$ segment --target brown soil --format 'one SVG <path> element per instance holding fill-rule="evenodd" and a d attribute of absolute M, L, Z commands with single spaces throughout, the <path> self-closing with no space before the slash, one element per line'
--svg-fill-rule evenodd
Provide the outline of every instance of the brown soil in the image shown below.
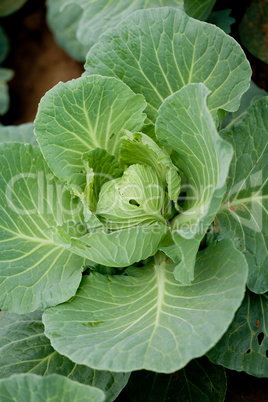
<path fill-rule="evenodd" d="M 45 0 L 29 0 L 22 10 L 12 16 L 1 21 L 11 39 L 11 51 L 5 65 L 15 70 L 15 77 L 10 83 L 11 106 L 9 112 L 1 119 L 3 124 L 20 124 L 34 120 L 39 102 L 44 93 L 60 81 L 66 81 L 80 76 L 83 71 L 83 65 L 70 58 L 55 42 L 52 34 L 47 27 L 45 19 Z M 245 374 L 227 370 L 228 388 L 226 402 L 268 402 L 267 384 L 264 379 L 258 379 Z M 253 68 L 253 78 L 257 85 L 268 90 L 268 65 L 248 55 Z M 122 394 L 117 400 L 126 400 Z"/>

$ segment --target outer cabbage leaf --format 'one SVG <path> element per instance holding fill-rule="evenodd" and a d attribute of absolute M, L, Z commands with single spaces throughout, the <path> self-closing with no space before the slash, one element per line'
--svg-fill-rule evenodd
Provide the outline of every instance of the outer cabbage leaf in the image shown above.
<path fill-rule="evenodd" d="M 39 376 L 32 374 L 18 374 L 5 379 L 0 380 L 0 399 L 3 401 L 14 401 L 27 402 L 31 401 L 40 402 L 45 402 L 51 400 L 56 400 L 60 402 L 103 402 L 105 399 L 105 394 L 97 388 L 84 385 L 60 375 L 54 374 L 44 377 Z"/>
<path fill-rule="evenodd" d="M 122 137 L 120 147 L 120 162 L 129 165 L 138 163 L 153 167 L 158 175 L 164 186 L 167 186 L 169 198 L 176 204 L 180 191 L 181 179 L 178 173 L 178 170 L 171 160 L 168 154 L 156 144 L 154 140 L 147 135 L 142 133 L 136 133 L 126 132 L 126 136 Z"/>
<path fill-rule="evenodd" d="M 267 118 L 268 108 L 268 96 L 257 101 L 248 109 L 248 113 L 241 122 L 229 129 L 222 132 L 222 137 L 234 146 L 234 156 L 232 161 L 227 184 L 227 194 L 217 216 L 217 226 L 214 230 L 219 231 L 219 239 L 228 237 L 233 239 L 238 249 L 244 253 L 248 262 L 249 268 L 248 286 L 254 293 L 265 293 L 268 289 L 268 254 L 267 250 L 268 246 L 268 152 L 268 122 Z"/>
<path fill-rule="evenodd" d="M 205 234 L 219 207 L 225 191 L 225 182 L 232 156 L 232 147 L 219 136 L 206 102 L 209 91 L 203 84 L 189 84 L 176 93 L 167 98 L 159 110 L 159 116 L 156 122 L 156 133 L 159 140 L 165 145 L 176 151 L 178 156 L 177 165 L 187 178 L 187 194 L 182 211 L 172 222 L 173 238 L 178 248 L 178 252 L 181 256 L 181 261 L 174 271 L 176 279 L 184 283 L 190 283 L 194 277 L 194 271 L 195 257 L 202 238 Z"/>
<path fill-rule="evenodd" d="M 99 200 L 97 205 L 96 214 L 100 220 L 104 223 L 107 228 L 113 230 L 123 229 L 139 225 L 149 225 L 155 222 L 160 222 L 166 225 L 166 221 L 162 213 L 165 195 L 163 186 L 159 179 L 155 170 L 149 166 L 136 164 L 129 167 L 124 173 L 122 177 L 108 182 L 102 186 L 99 196 Z"/>
<path fill-rule="evenodd" d="M 27 1 L 28 0 L 1 0 L 0 9 L 0 17 L 4 17 L 9 15 L 15 12 L 23 6 Z"/>
<path fill-rule="evenodd" d="M 74 295 L 81 279 L 81 271 L 84 259 L 72 254 L 64 248 L 56 245 L 44 232 L 47 227 L 61 224 L 68 219 L 78 219 L 81 209 L 77 201 L 73 199 L 60 182 L 52 175 L 43 158 L 39 148 L 19 143 L 1 143 L 0 148 L 0 163 L 2 169 L 0 179 L 0 297 L 1 308 L 18 313 L 26 313 L 65 301 Z"/>
<path fill-rule="evenodd" d="M 0 126 L 0 142 L 17 142 L 28 143 L 32 145 L 37 145 L 36 138 L 33 131 L 34 126 L 33 123 L 25 123 L 27 124 L 22 124 L 18 126 Z"/>
<path fill-rule="evenodd" d="M 139 9 L 164 6 L 169 6 L 183 8 L 183 0 L 96 0 L 81 0 L 77 1 L 71 0 L 48 0 L 48 13 L 47 17 L 49 25 L 55 36 L 60 46 L 64 48 L 70 55 L 80 61 L 85 61 L 86 55 L 91 46 L 95 44 L 100 36 L 108 29 L 115 27 L 118 23 L 126 18 L 130 14 Z"/>
<path fill-rule="evenodd" d="M 116 79 L 98 76 L 91 76 L 76 79 L 65 83 L 61 82 L 45 94 L 40 103 L 35 123 L 35 133 L 45 158 L 52 171 L 61 179 L 69 184 L 85 185 L 84 165 L 81 158 L 83 154 L 98 147 L 117 157 L 119 152 L 119 143 L 122 129 L 138 130 L 142 127 L 145 117 L 142 112 L 145 107 L 144 98 L 140 95 L 136 95 L 123 83 Z"/>
<path fill-rule="evenodd" d="M 137 268 L 131 267 L 121 276 L 106 276 L 96 273 L 84 276 L 78 293 L 71 301 L 49 309 L 43 315 L 46 336 L 50 338 L 53 346 L 59 353 L 63 352 L 74 362 L 96 368 L 118 371 L 130 371 L 144 368 L 158 372 L 171 373 L 183 367 L 192 359 L 202 355 L 213 346 L 226 330 L 243 298 L 247 273 L 247 266 L 244 256 L 234 248 L 231 241 L 227 240 L 210 246 L 198 255 L 195 282 L 190 286 L 178 284 L 173 275 L 174 265 L 166 263 L 163 253 L 157 254 L 154 261 L 145 266 Z"/>
<path fill-rule="evenodd" d="M 239 44 L 217 27 L 188 17 L 183 11 L 166 7 L 155 9 L 137 11 L 123 21 L 116 27 L 104 33 L 97 43 L 89 51 L 85 67 L 88 74 L 98 73 L 104 76 L 116 77 L 126 83 L 134 92 L 143 94 L 148 104 L 146 111 L 150 122 L 155 122 L 157 115 L 157 110 L 167 97 L 189 83 L 204 83 L 209 89 L 211 93 L 208 99 L 208 105 L 214 118 L 217 118 L 217 110 L 234 111 L 239 107 L 240 98 L 249 86 L 251 72 L 249 64 Z"/>
<path fill-rule="evenodd" d="M 112 232 L 108 232 L 97 228 L 88 228 L 87 225 L 79 224 L 76 225 L 69 222 L 67 224 L 49 229 L 49 231 L 53 237 L 54 242 L 83 257 L 99 264 L 114 267 L 125 267 L 145 259 L 155 254 L 162 241 L 164 241 L 169 231 L 168 227 L 162 223 L 133 227 Z"/>
<path fill-rule="evenodd" d="M 236 313 L 234 320 L 225 334 L 219 342 L 208 354 L 209 359 L 213 362 L 224 366 L 232 370 L 240 371 L 244 371 L 250 375 L 258 377 L 268 377 L 267 351 L 268 347 L 268 295 L 258 295 L 248 292 L 241 306 Z"/>
<path fill-rule="evenodd" d="M 169 375 L 143 371 L 135 372 L 131 374 L 130 380 L 125 388 L 125 392 L 132 402 L 138 402 L 142 401 L 151 402 L 158 402 L 169 401 L 176 402 L 187 401 L 224 402 L 226 390 L 226 380 L 225 371 L 223 367 L 210 363 L 206 357 L 192 361 L 184 368 L 176 372 Z"/>
<path fill-rule="evenodd" d="M 135 11 L 141 9 L 153 8 L 167 6 L 186 10 L 187 14 L 197 19 L 204 20 L 208 17 L 215 3 L 215 0 L 132 0 L 81 0 L 77 1 L 71 0 L 48 0 L 47 4 L 48 8 L 47 20 L 49 25 L 55 36 L 57 41 L 62 48 L 74 58 L 83 62 L 90 47 L 94 45 L 102 34 L 108 29 L 115 27 L 115 26 Z"/>
<path fill-rule="evenodd" d="M 106 401 L 113 401 L 128 382 L 129 374 L 125 373 L 113 373 L 105 371 L 98 371 L 82 365 L 78 365 L 72 362 L 66 357 L 59 354 L 52 348 L 48 339 L 44 334 L 44 327 L 41 319 L 42 315 L 42 311 L 37 311 L 28 315 L 18 315 L 5 312 L 0 312 L 0 378 L 8 377 L 13 374 L 28 373 L 41 375 L 60 374 L 70 379 L 86 385 L 91 385 L 101 389 L 105 392 Z"/>

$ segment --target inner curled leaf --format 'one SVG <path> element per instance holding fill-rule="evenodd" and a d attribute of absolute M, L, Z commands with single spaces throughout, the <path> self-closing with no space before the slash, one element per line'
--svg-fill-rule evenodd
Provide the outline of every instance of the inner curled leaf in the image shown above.
<path fill-rule="evenodd" d="M 159 178 L 156 171 L 151 167 L 138 164 L 129 166 L 122 177 L 105 183 L 102 187 L 99 195 L 99 199 L 96 210 L 96 215 L 108 228 L 113 230 L 126 228 L 138 225 L 148 225 L 157 222 L 161 222 L 166 224 L 166 220 L 162 213 L 165 202 L 165 194 L 164 187 Z"/>

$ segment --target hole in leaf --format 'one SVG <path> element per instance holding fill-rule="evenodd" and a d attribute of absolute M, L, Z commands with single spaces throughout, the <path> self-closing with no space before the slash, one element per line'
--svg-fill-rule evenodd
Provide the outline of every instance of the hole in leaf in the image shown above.
<path fill-rule="evenodd" d="M 248 349 L 246 352 L 246 354 L 249 354 L 251 351 L 251 349 Z"/>
<path fill-rule="evenodd" d="M 141 205 L 136 201 L 137 200 L 132 199 L 130 201 L 129 199 L 129 204 L 134 205 L 138 207 Z"/>
<path fill-rule="evenodd" d="M 268 359 L 268 350 L 266 350 L 266 356 Z"/>
<path fill-rule="evenodd" d="M 258 344 L 261 345 L 264 338 L 264 333 L 262 332 L 260 333 L 259 333 L 257 337 L 258 341 Z"/>

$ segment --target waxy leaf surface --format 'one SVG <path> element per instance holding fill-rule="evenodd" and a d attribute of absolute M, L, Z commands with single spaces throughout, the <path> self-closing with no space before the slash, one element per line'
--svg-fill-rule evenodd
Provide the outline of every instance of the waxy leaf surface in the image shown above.
<path fill-rule="evenodd" d="M 25 313 L 50 306 L 67 300 L 74 295 L 81 279 L 81 271 L 84 259 L 72 254 L 64 248 L 56 245 L 44 232 L 48 227 L 60 224 L 69 219 L 75 220 L 81 209 L 78 202 L 73 199 L 60 182 L 52 174 L 45 162 L 39 148 L 19 143 L 1 143 L 0 148 L 0 161 L 1 167 L 0 188 L 0 304 L 2 309 L 18 313 Z"/>
<path fill-rule="evenodd" d="M 62 352 L 74 362 L 96 368 L 117 371 L 131 371 L 144 368 L 150 370 L 167 373 L 173 372 L 185 366 L 191 359 L 202 355 L 213 346 L 226 330 L 243 298 L 247 271 L 247 266 L 244 256 L 233 247 L 231 241 L 226 240 L 211 246 L 198 255 L 195 282 L 190 286 L 181 285 L 174 278 L 172 265 L 165 262 L 164 253 L 157 254 L 155 261 L 144 267 L 132 267 L 126 271 L 127 275 L 106 276 L 96 273 L 84 276 L 79 290 L 75 297 L 68 302 L 47 310 L 44 314 L 45 333 L 50 339 L 54 348 L 60 353 Z"/>
<path fill-rule="evenodd" d="M 156 223 L 151 225 L 137 226 L 111 232 L 108 232 L 103 229 L 89 228 L 85 225 L 81 224 L 71 224 L 69 221 L 67 224 L 49 229 L 55 243 L 65 247 L 69 250 L 85 258 L 100 264 L 112 267 L 126 267 L 154 255 L 162 241 L 166 236 L 169 230 L 167 226 L 161 223 Z M 67 230 L 72 226 L 71 231 Z"/>
<path fill-rule="evenodd" d="M 187 16 L 183 11 L 167 7 L 155 9 L 138 11 L 128 17 L 116 27 L 103 34 L 97 43 L 92 47 L 87 55 L 86 70 L 88 75 L 96 73 L 105 76 L 116 77 L 124 82 L 136 93 L 143 94 L 148 104 L 146 111 L 150 122 L 155 122 L 158 109 L 167 97 L 189 83 L 204 83 L 211 92 L 208 101 L 208 106 L 216 120 L 218 108 L 228 111 L 235 111 L 239 106 L 241 96 L 247 89 L 249 85 L 251 74 L 250 66 L 240 46 L 235 41 L 216 26 L 195 20 Z"/>
<path fill-rule="evenodd" d="M 181 262 L 175 269 L 175 278 L 184 283 L 190 283 L 194 277 L 195 256 L 198 250 L 200 242 L 221 204 L 221 200 L 225 191 L 225 181 L 227 177 L 229 165 L 232 157 L 232 146 L 221 139 L 217 131 L 206 101 L 209 91 L 203 84 L 188 84 L 176 93 L 167 98 L 159 110 L 159 116 L 156 122 L 156 134 L 161 143 L 177 152 L 176 164 L 186 177 L 187 183 L 185 190 L 187 194 L 181 213 L 171 222 L 173 238 L 181 256 Z"/>
<path fill-rule="evenodd" d="M 35 133 L 47 163 L 56 176 L 69 184 L 83 185 L 85 181 L 84 168 L 82 158 L 83 154 L 96 148 L 102 148 L 117 158 L 119 151 L 119 142 L 122 129 L 138 130 L 142 127 L 145 117 L 142 112 L 146 105 L 143 96 L 135 94 L 123 83 L 116 79 L 98 76 L 80 78 L 64 83 L 59 83 L 42 97 L 35 122 Z"/>

